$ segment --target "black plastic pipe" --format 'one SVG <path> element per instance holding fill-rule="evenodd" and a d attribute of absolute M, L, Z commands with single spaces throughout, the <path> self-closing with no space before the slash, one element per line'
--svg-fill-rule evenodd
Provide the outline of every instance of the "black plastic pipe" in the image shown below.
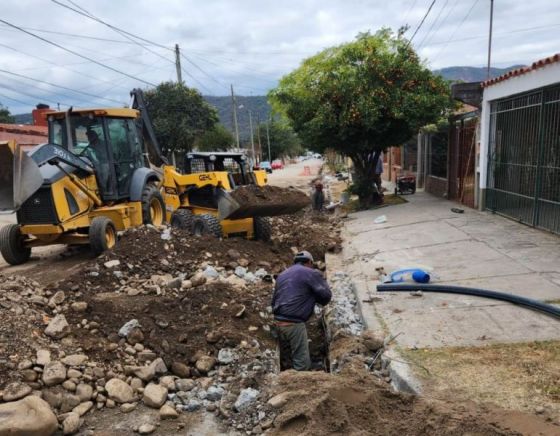
<path fill-rule="evenodd" d="M 549 304 L 543 303 L 537 300 L 527 298 L 511 294 L 482 289 L 447 285 L 421 284 L 397 284 L 390 283 L 386 284 L 381 284 L 377 286 L 377 292 L 392 292 L 396 291 L 407 292 L 412 292 L 417 291 L 456 294 L 468 295 L 493 299 L 504 301 L 529 308 L 542 312 L 560 319 L 560 308 Z"/>

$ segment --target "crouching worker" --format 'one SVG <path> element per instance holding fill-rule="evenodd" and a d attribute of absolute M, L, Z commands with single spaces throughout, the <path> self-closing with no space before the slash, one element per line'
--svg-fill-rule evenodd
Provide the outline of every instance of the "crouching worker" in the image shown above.
<path fill-rule="evenodd" d="M 312 316 L 316 303 L 324 306 L 330 302 L 332 295 L 328 285 L 321 272 L 313 268 L 313 257 L 309 252 L 303 251 L 296 254 L 293 265 L 280 274 L 277 278 L 272 301 L 272 308 L 281 349 L 290 348 L 293 369 L 300 371 L 311 370 L 311 363 L 307 333 L 305 322 Z"/>

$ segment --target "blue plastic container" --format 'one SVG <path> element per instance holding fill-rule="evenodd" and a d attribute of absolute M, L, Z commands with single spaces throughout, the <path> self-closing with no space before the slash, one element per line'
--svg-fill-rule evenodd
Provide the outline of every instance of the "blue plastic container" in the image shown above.
<path fill-rule="evenodd" d="M 394 283 L 410 282 L 413 281 L 419 283 L 428 283 L 430 280 L 430 274 L 422 269 L 416 268 L 411 269 L 404 269 L 395 271 L 390 274 L 391 282 Z"/>

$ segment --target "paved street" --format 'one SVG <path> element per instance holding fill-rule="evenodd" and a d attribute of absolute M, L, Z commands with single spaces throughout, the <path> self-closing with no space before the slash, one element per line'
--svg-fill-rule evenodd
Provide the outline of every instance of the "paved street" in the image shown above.
<path fill-rule="evenodd" d="M 372 329 L 387 329 L 392 334 L 401 333 L 396 342 L 405 347 L 426 347 L 480 345 L 496 342 L 511 342 L 553 339 L 560 339 L 560 323 L 556 320 L 536 312 L 509 304 L 481 298 L 443 294 L 426 294 L 418 298 L 405 293 L 376 293 L 377 267 L 383 267 L 387 273 L 403 267 L 422 267 L 433 270 L 434 282 L 470 286 L 511 293 L 545 301 L 560 302 L 560 237 L 530 228 L 499 216 L 466 208 L 464 214 L 453 213 L 450 209 L 457 204 L 420 192 L 407 198 L 410 203 L 352 214 L 345 227 L 344 263 L 354 279 L 366 322 Z M 373 219 L 384 214 L 388 220 L 382 224 L 375 224 Z M 362 300 L 373 300 L 370 304 Z"/>

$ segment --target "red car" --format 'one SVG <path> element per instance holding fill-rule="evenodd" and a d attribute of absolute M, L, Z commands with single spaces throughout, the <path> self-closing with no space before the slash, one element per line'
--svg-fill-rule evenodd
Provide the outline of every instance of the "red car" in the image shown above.
<path fill-rule="evenodd" d="M 271 164 L 272 169 L 283 169 L 284 167 L 284 165 L 282 161 L 280 160 L 274 160 Z"/>

